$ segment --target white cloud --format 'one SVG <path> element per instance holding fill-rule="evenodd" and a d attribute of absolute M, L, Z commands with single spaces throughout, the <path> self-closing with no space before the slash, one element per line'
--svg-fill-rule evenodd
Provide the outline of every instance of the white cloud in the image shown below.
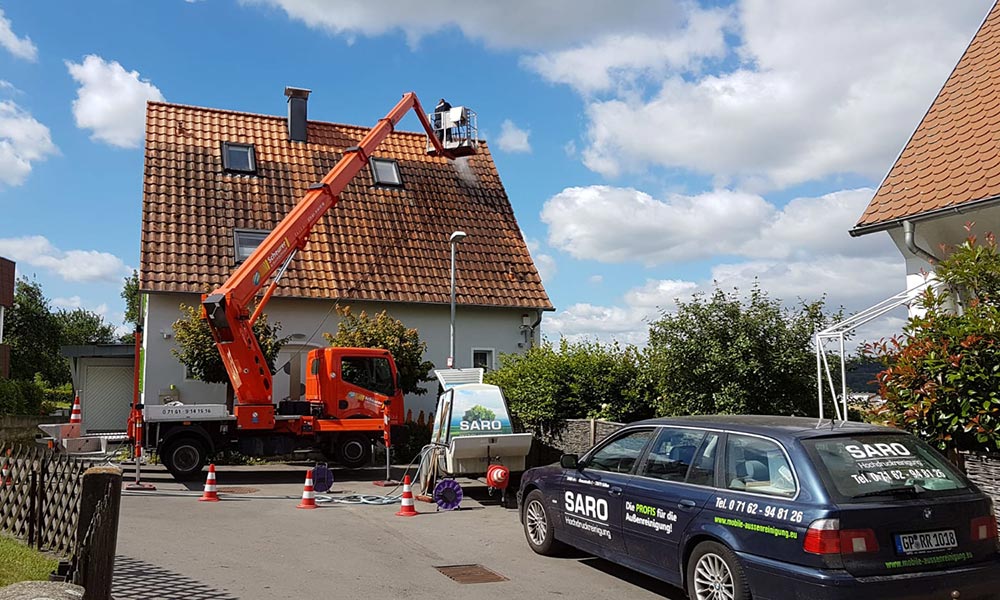
<path fill-rule="evenodd" d="M 605 186 L 567 188 L 547 201 L 541 210 L 541 220 L 549 226 L 549 244 L 577 258 L 612 263 L 635 261 L 649 265 L 730 255 L 750 258 L 797 259 L 834 254 L 871 257 L 888 257 L 898 255 L 888 236 L 874 235 L 852 240 L 848 232 L 875 192 L 869 188 L 839 191 L 816 198 L 796 198 L 780 209 L 759 195 L 728 190 L 716 190 L 692 196 L 671 194 L 661 201 L 636 189 Z"/>
<path fill-rule="evenodd" d="M 649 324 L 675 309 L 678 300 L 687 301 L 696 293 L 712 293 L 716 285 L 727 291 L 737 288 L 745 294 L 757 283 L 772 299 L 780 299 L 785 307 L 796 307 L 799 300 L 812 301 L 825 297 L 829 312 L 834 312 L 841 306 L 850 314 L 866 308 L 902 290 L 905 281 L 902 261 L 836 256 L 805 261 L 762 261 L 719 265 L 712 269 L 711 278 L 703 281 L 651 280 L 626 292 L 616 306 L 597 306 L 585 303 L 576 304 L 545 318 L 542 328 L 549 338 L 563 336 L 571 340 L 594 339 L 606 342 L 614 340 L 642 345 L 646 344 Z M 898 333 L 903 320 L 896 316 L 873 322 L 856 334 L 854 346 L 862 340 L 873 339 Z"/>
<path fill-rule="evenodd" d="M 73 107 L 73 113 L 78 127 L 91 130 L 93 139 L 119 147 L 132 148 L 139 146 L 143 138 L 145 121 L 145 107 L 147 101 L 162 101 L 164 98 L 159 89 L 147 80 L 141 80 L 138 71 L 127 71 L 116 61 L 108 62 L 96 55 L 87 55 L 81 63 L 65 62 L 70 74 L 80 85 Z"/>
<path fill-rule="evenodd" d="M 602 275 L 597 274 L 589 277 L 588 282 L 593 285 L 597 285 L 598 286 L 602 284 L 604 279 Z"/>
<path fill-rule="evenodd" d="M 609 307 L 580 303 L 550 315 L 546 315 L 542 322 L 543 333 L 548 339 L 553 340 L 564 337 L 573 342 L 586 340 L 608 342 L 615 340 L 625 344 L 645 345 L 647 338 L 646 323 L 642 322 L 642 317 L 629 307 Z"/>
<path fill-rule="evenodd" d="M 606 91 L 641 77 L 662 77 L 666 72 L 697 70 L 704 59 L 724 57 L 726 51 L 725 28 L 730 18 L 729 11 L 719 9 L 705 10 L 695 9 L 687 16 L 686 23 L 678 30 L 645 34 L 631 33 L 602 36 L 573 48 L 538 54 L 522 59 L 522 64 L 550 81 L 567 84 L 584 94 Z"/>
<path fill-rule="evenodd" d="M 11 101 L 0 101 L 0 186 L 5 185 L 16 186 L 22 184 L 31 172 L 33 163 L 44 160 L 49 156 L 57 154 L 59 149 L 52 142 L 49 129 Z"/>
<path fill-rule="evenodd" d="M 630 261 L 639 261 L 649 265 L 676 260 L 685 260 L 719 254 L 733 253 L 755 237 L 773 216 L 774 207 L 757 195 L 725 190 L 718 190 L 694 196 L 672 195 L 665 200 L 657 200 L 644 192 L 629 188 L 617 188 L 605 186 L 567 188 L 547 201 L 541 210 L 541 220 L 549 226 L 549 244 L 567 252 L 576 258 L 615 263 Z"/>
<path fill-rule="evenodd" d="M 529 141 L 530 130 L 522 129 L 518 127 L 509 119 L 503 121 L 501 128 L 501 133 L 498 139 L 498 144 L 500 149 L 506 152 L 517 153 L 531 153 L 531 147 Z"/>
<path fill-rule="evenodd" d="M 551 0 L 544 2 L 529 0 L 510 0 L 503 2 L 464 2 L 457 0 L 428 0 L 418 3 L 407 0 L 240 0 L 243 4 L 275 7 L 284 11 L 290 18 L 349 39 L 359 35 L 374 36 L 401 30 L 413 46 L 426 35 L 436 32 L 458 30 L 469 39 L 480 40 L 487 46 L 497 48 L 558 48 L 582 42 L 600 35 L 621 32 L 656 33 L 685 22 L 683 8 L 688 2 L 672 0 L 632 0 L 626 7 L 603 0 Z"/>
<path fill-rule="evenodd" d="M 543 284 L 555 277 L 557 270 L 557 265 L 554 257 L 549 254 L 542 252 L 541 245 L 537 240 L 527 238 L 522 231 L 522 237 L 525 241 L 539 275 L 542 280 Z"/>
<path fill-rule="evenodd" d="M 5 17 L 2 9 L 0 9 L 0 45 L 7 49 L 14 56 L 33 62 L 37 61 L 37 48 L 27 36 L 20 38 L 14 33 L 11 21 Z"/>
<path fill-rule="evenodd" d="M 121 259 L 109 253 L 92 250 L 75 250 L 63 251 L 57 248 L 44 236 L 27 236 L 16 238 L 0 238 L 0 254 L 18 263 L 47 269 L 54 272 L 67 281 L 76 282 L 120 282 L 123 276 L 127 276 L 130 270 Z"/>
<path fill-rule="evenodd" d="M 610 98 L 587 101 L 588 143 L 582 154 L 587 167 L 606 176 L 642 171 L 651 166 L 681 168 L 716 177 L 719 184 L 739 181 L 743 187 L 779 188 L 840 173 L 853 173 L 874 178 L 882 176 L 951 70 L 992 2 L 979 0 L 956 4 L 926 0 L 907 3 L 906 12 L 863 0 L 828 3 L 801 2 L 797 0 L 745 0 L 739 4 L 737 32 L 741 41 L 729 58 L 735 66 L 720 73 L 684 74 L 680 65 L 637 94 L 633 90 Z M 625 55 L 609 67 L 602 65 L 598 73 L 611 73 L 609 82 L 596 81 L 604 88 L 630 82 L 639 65 Z M 543 75 L 581 87 L 581 83 L 542 70 Z"/>
<path fill-rule="evenodd" d="M 83 304 L 82 297 L 75 295 L 67 298 L 61 297 L 56 297 L 51 300 L 51 304 L 55 307 L 71 310 L 82 308 Z"/>
<path fill-rule="evenodd" d="M 779 210 L 760 232 L 740 250 L 740 255 L 762 258 L 792 258 L 836 254 L 860 257 L 898 257 L 898 252 L 887 235 L 868 235 L 853 239 L 848 232 L 868 205 L 875 192 L 871 187 L 832 192 L 817 198 L 795 198 Z"/>

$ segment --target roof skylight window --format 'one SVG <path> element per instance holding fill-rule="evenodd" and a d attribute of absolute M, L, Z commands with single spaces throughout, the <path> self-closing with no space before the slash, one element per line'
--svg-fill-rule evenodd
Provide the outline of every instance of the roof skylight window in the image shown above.
<path fill-rule="evenodd" d="M 256 174 L 256 164 L 255 149 L 253 144 L 247 144 L 228 142 L 222 142 L 222 151 L 223 167 L 225 171 L 233 173 L 250 174 Z"/>
<path fill-rule="evenodd" d="M 399 187 L 403 185 L 397 161 L 392 159 L 375 158 L 371 158 L 370 163 L 373 179 L 376 185 Z"/>

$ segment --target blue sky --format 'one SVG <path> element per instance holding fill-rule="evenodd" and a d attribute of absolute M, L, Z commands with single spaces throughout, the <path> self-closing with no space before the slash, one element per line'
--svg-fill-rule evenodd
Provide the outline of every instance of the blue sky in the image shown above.
<path fill-rule="evenodd" d="M 788 304 L 825 295 L 832 305 L 858 311 L 904 288 L 903 262 L 885 233 L 852 240 L 847 234 L 993 3 L 987 0 L 897 2 L 761 0 L 731 2 L 552 0 L 546 2 L 474 0 L 314 0 L 0 1 L 0 255 L 17 260 L 19 274 L 34 276 L 57 306 L 93 309 L 115 324 L 122 323 L 121 279 L 138 265 L 144 104 L 149 99 L 276 115 L 285 114 L 285 85 L 310 88 L 310 119 L 371 125 L 410 89 L 430 106 L 440 97 L 474 108 L 556 312 L 545 317 L 545 335 L 644 343 L 647 322 L 684 297 L 719 286 L 746 289 L 755 282 Z M 901 321 L 885 320 L 874 333 L 891 333 Z"/>

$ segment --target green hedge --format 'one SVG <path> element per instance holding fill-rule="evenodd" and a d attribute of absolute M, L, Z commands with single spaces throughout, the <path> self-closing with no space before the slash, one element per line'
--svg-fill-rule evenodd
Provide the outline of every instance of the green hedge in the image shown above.
<path fill-rule="evenodd" d="M 40 414 L 42 403 L 45 398 L 45 393 L 42 387 L 31 381 L 9 380 L 0 379 L 0 414 L 27 415 L 36 415 Z"/>
<path fill-rule="evenodd" d="M 43 389 L 45 402 L 53 405 L 57 408 L 64 407 L 68 408 L 71 407 L 74 399 L 74 391 L 71 384 L 67 384 L 57 387 L 46 387 Z"/>

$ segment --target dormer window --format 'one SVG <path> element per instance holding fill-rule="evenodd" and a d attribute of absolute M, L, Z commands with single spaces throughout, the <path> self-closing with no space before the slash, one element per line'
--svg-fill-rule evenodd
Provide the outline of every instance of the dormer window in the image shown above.
<path fill-rule="evenodd" d="M 376 158 L 370 158 L 370 165 L 375 185 L 398 187 L 403 185 L 401 178 L 397 161 L 392 159 Z"/>
<path fill-rule="evenodd" d="M 228 142 L 222 142 L 222 151 L 223 167 L 226 172 L 244 174 L 256 174 L 256 164 L 255 149 L 253 144 L 247 144 Z"/>

